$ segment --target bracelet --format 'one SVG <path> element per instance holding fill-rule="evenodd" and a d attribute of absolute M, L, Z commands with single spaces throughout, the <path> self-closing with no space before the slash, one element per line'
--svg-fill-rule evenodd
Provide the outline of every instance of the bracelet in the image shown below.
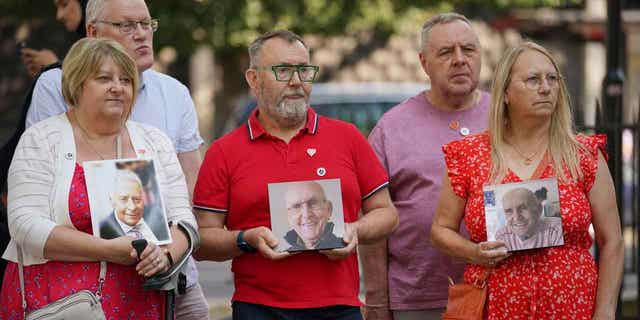
<path fill-rule="evenodd" d="M 170 251 L 167 249 L 165 249 L 165 253 L 167 257 L 169 262 L 169 266 L 173 266 L 174 262 L 171 255 Z"/>

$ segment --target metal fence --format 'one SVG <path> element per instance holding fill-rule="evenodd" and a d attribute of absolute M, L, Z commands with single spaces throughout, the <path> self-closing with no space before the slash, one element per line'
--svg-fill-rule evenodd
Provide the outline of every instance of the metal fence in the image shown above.
<path fill-rule="evenodd" d="M 598 116 L 595 127 L 586 127 L 579 130 L 588 133 L 605 133 L 608 138 L 607 151 L 609 155 L 608 163 L 614 182 L 622 229 L 625 250 L 624 275 L 621 293 L 619 299 L 619 309 L 617 319 L 640 319 L 640 278 L 639 274 L 640 228 L 640 210 L 638 193 L 640 185 L 640 134 L 640 123 L 636 120 L 632 124 L 614 123 L 605 121 L 608 117 L 601 113 L 605 112 L 597 100 L 596 102 Z M 640 98 L 638 102 L 640 108 Z"/>

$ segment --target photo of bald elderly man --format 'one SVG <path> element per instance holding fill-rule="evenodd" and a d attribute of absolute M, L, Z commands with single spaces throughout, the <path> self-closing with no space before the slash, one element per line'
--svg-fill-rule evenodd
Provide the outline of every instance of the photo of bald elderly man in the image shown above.
<path fill-rule="evenodd" d="M 322 180 L 302 181 L 268 184 L 269 192 L 272 230 L 280 240 L 278 246 L 279 251 L 295 251 L 320 250 L 345 247 L 342 237 L 344 233 L 344 220 L 339 179 Z"/>

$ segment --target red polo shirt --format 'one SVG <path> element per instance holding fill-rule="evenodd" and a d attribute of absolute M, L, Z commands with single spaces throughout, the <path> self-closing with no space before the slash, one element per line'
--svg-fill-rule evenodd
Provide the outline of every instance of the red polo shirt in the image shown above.
<path fill-rule="evenodd" d="M 251 114 L 246 126 L 242 126 L 214 142 L 208 150 L 200 170 L 194 193 L 194 208 L 210 211 L 214 214 L 227 214 L 226 227 L 230 230 L 243 230 L 259 226 L 270 227 L 270 220 L 267 185 L 271 183 L 306 180 L 331 179 L 340 178 L 345 222 L 352 222 L 357 220 L 362 201 L 388 184 L 386 173 L 363 135 L 351 124 L 318 115 L 309 107 L 306 125 L 288 144 L 266 132 L 257 119 L 257 109 Z M 258 254 L 244 254 L 233 259 L 232 267 L 235 289 L 233 300 L 285 308 L 309 308 L 336 305 L 349 305 L 358 306 L 359 278 L 356 254 L 335 262 L 316 252 L 306 252 L 277 261 L 271 261 Z"/>

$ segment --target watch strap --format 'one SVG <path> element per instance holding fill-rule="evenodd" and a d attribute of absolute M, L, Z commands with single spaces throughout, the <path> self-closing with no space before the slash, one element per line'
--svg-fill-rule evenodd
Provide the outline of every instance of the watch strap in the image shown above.
<path fill-rule="evenodd" d="M 237 246 L 242 252 L 247 253 L 253 253 L 257 251 L 257 250 L 248 243 L 243 237 L 245 230 L 241 230 L 238 234 L 236 241 Z"/>

